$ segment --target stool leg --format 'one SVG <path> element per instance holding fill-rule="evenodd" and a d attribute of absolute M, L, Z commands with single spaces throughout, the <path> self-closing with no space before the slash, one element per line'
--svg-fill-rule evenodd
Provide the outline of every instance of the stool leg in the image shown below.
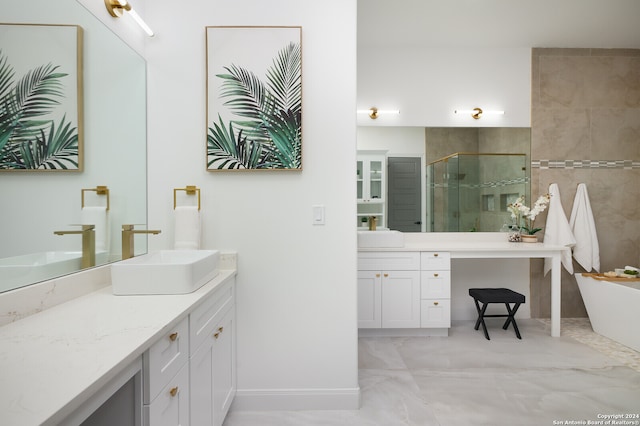
<path fill-rule="evenodd" d="M 505 306 L 508 312 L 507 319 L 502 328 L 505 330 L 507 330 L 508 326 L 512 319 L 511 309 L 509 303 L 505 303 Z"/>
<path fill-rule="evenodd" d="M 474 300 L 478 314 L 479 315 L 474 328 L 476 330 L 478 330 L 480 324 L 481 324 L 483 328 L 484 334 L 487 340 L 491 340 L 490 339 L 484 320 L 484 315 L 488 305 L 488 303 L 484 304 L 481 309 L 480 307 L 477 299 L 474 299 Z"/>
<path fill-rule="evenodd" d="M 505 303 L 505 305 L 509 314 L 507 320 L 503 326 L 504 331 L 508 328 L 509 323 L 512 323 L 513 325 L 514 330 L 518 339 L 522 339 L 514 317 L 520 305 L 520 303 L 515 304 L 513 309 L 511 309 L 508 303 Z"/>

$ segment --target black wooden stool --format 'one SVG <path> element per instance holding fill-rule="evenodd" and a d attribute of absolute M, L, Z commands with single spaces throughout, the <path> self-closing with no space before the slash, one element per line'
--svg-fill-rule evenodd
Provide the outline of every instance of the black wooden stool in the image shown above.
<path fill-rule="evenodd" d="M 520 305 L 525 302 L 525 296 L 509 289 L 503 288 L 470 288 L 469 295 L 474 298 L 475 305 L 479 316 L 474 328 L 477 331 L 481 323 L 486 339 L 490 340 L 484 320 L 485 317 L 508 317 L 503 327 L 505 331 L 512 322 L 517 338 L 522 339 L 514 317 Z M 509 314 L 501 315 L 484 315 L 489 303 L 504 303 Z M 513 308 L 510 307 L 510 303 L 514 304 Z M 481 308 L 479 302 L 483 304 Z"/>

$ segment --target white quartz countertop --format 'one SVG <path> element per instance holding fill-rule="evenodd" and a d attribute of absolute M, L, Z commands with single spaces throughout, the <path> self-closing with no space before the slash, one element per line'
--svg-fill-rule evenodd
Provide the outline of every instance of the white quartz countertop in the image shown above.
<path fill-rule="evenodd" d="M 139 357 L 160 337 L 217 288 L 237 274 L 235 270 L 220 270 L 218 276 L 193 293 L 180 295 L 114 296 L 110 286 L 43 311 L 0 328 L 0 423 L 8 425 L 46 425 L 59 423 L 120 372 Z"/>
<path fill-rule="evenodd" d="M 465 258 L 499 257 L 503 258 L 516 257 L 550 257 L 570 248 L 566 247 L 541 243 L 508 242 L 506 234 L 501 233 L 406 233 L 403 247 L 359 247 L 358 252 L 380 252 L 409 251 L 450 252 L 452 257 Z"/>

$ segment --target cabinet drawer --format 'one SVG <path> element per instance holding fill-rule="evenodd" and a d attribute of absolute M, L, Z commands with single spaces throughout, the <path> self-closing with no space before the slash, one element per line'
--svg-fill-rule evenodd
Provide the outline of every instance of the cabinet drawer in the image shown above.
<path fill-rule="evenodd" d="M 433 270 L 431 271 L 422 271 L 420 280 L 421 284 L 421 299 L 437 299 L 442 298 L 446 299 L 450 298 L 451 290 L 450 291 L 451 285 L 450 270 Z"/>
<path fill-rule="evenodd" d="M 450 261 L 450 252 L 421 252 L 421 270 L 451 270 Z"/>
<path fill-rule="evenodd" d="M 450 311 L 450 299 L 426 299 L 421 301 L 421 319 L 420 323 L 422 328 L 448 328 L 451 326 Z"/>
<path fill-rule="evenodd" d="M 188 361 L 189 355 L 189 335 L 188 318 L 184 318 L 146 351 L 143 356 L 144 382 L 144 403 L 149 404 L 176 374 L 180 369 Z"/>
<path fill-rule="evenodd" d="M 217 324 L 228 309 L 230 309 L 234 302 L 233 286 L 229 283 L 217 291 L 207 300 L 192 312 L 189 317 L 190 323 L 190 352 L 193 354 L 209 335 L 212 335 Z"/>
<path fill-rule="evenodd" d="M 361 270 L 420 270 L 420 252 L 358 252 L 358 269 Z"/>
<path fill-rule="evenodd" d="M 172 426 L 189 425 L 190 420 L 189 393 L 189 368 L 186 364 L 166 385 L 152 403 L 144 407 L 145 419 L 145 426 Z"/>

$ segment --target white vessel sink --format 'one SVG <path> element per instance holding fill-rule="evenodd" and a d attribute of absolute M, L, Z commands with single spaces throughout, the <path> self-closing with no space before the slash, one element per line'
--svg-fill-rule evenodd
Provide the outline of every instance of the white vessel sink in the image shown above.
<path fill-rule="evenodd" d="M 404 234 L 401 232 L 393 230 L 378 230 L 376 231 L 358 231 L 358 247 L 363 248 L 397 248 L 404 247 Z"/>
<path fill-rule="evenodd" d="M 115 295 L 153 295 L 184 294 L 193 292 L 218 275 L 219 269 L 219 252 L 215 250 L 164 250 L 139 256 L 112 264 L 111 269 L 112 288 Z"/>

